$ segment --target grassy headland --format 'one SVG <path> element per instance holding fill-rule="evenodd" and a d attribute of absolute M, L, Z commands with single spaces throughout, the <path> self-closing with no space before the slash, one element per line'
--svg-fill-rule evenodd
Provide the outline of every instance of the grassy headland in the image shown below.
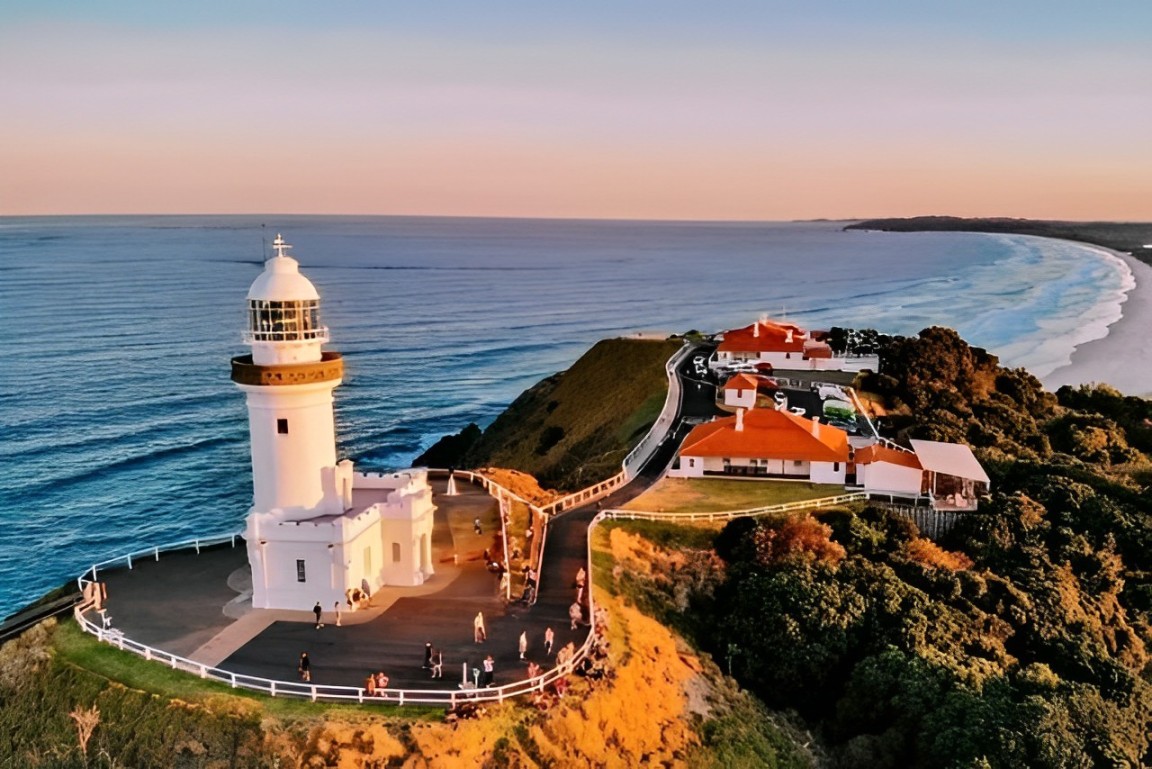
<path fill-rule="evenodd" d="M 1094 244 L 1120 251 L 1129 252 L 1138 259 L 1152 265 L 1152 249 L 1144 249 L 1143 245 L 1152 243 L 1152 223 L 1086 222 L 1076 222 L 1006 218 L 966 218 L 943 216 L 920 216 L 922 217 L 873 219 L 848 225 L 844 229 L 859 230 L 875 230 L 895 232 L 952 231 L 1032 235 L 1071 240 Z"/>
<path fill-rule="evenodd" d="M 455 456 L 442 452 L 444 439 L 415 461 L 417 465 L 445 463 L 458 467 L 507 467 L 534 475 L 542 486 L 564 491 L 573 491 L 617 474 L 624 456 L 636 445 L 659 416 L 667 394 L 666 362 L 682 346 L 681 340 L 620 339 L 601 340 L 565 371 L 546 378 L 520 395 L 481 435 L 474 425 L 446 440 L 457 450 Z M 461 446 L 461 437 L 473 436 L 466 447 Z"/>

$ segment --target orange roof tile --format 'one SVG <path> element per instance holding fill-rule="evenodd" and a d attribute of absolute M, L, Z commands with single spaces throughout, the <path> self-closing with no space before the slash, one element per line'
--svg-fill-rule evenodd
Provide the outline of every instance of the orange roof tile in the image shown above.
<path fill-rule="evenodd" d="M 738 457 L 809 461 L 846 462 L 848 458 L 847 434 L 842 430 L 826 424 L 819 424 L 817 436 L 812 433 L 813 422 L 803 417 L 773 409 L 752 409 L 743 414 L 744 430 L 736 431 L 736 417 L 721 418 L 694 428 L 685 439 L 680 451 L 682 456 Z"/>
<path fill-rule="evenodd" d="M 746 373 L 739 373 L 729 378 L 722 389 L 727 390 L 744 390 L 748 389 L 755 390 L 758 388 L 758 380 L 754 377 Z"/>
<path fill-rule="evenodd" d="M 758 321 L 746 327 L 725 331 L 723 340 L 718 347 L 718 351 L 729 352 L 803 352 L 806 333 L 802 328 L 793 324 L 768 321 Z M 788 331 L 792 331 L 792 339 L 788 341 Z"/>
<path fill-rule="evenodd" d="M 855 450 L 854 460 L 856 464 L 871 464 L 877 462 L 884 462 L 917 470 L 921 470 L 922 466 L 915 454 L 910 452 L 897 450 L 878 443 Z"/>

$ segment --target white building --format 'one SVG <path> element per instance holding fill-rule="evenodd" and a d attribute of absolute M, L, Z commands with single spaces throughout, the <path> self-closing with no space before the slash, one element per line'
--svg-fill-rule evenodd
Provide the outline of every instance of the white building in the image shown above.
<path fill-rule="evenodd" d="M 756 407 L 758 391 L 758 382 L 755 377 L 745 373 L 740 373 L 728 378 L 723 387 L 723 402 L 725 406 L 749 409 Z"/>
<path fill-rule="evenodd" d="M 768 363 L 775 368 L 793 370 L 830 370 L 859 371 L 866 369 L 877 370 L 879 362 L 878 356 L 835 356 L 831 348 L 826 342 L 812 338 L 808 331 L 792 323 L 771 321 L 766 317 L 762 317 L 748 327 L 725 331 L 712 363 L 712 367 L 721 367 L 743 362 Z"/>
<path fill-rule="evenodd" d="M 979 498 L 989 491 L 990 478 L 967 445 L 913 439 L 911 450 L 884 444 L 876 444 L 857 449 L 854 454 L 856 485 L 868 491 L 912 499 L 925 498 L 937 509 L 954 510 L 977 510 Z"/>
<path fill-rule="evenodd" d="M 342 381 L 343 365 L 340 354 L 321 350 L 329 335 L 319 320 L 319 295 L 285 251 L 289 248 L 278 235 L 274 243 L 278 255 L 268 260 L 248 292 L 248 327 L 243 337 L 253 353 L 232 359 L 232 379 L 247 396 L 254 491 L 245 533 L 253 580 L 254 608 L 311 609 L 318 601 L 326 612 L 356 589 L 370 593 L 384 585 L 419 585 L 433 573 L 431 546 L 434 508 L 425 470 L 413 470 L 385 476 L 356 473 L 350 460 L 336 461 L 333 392 Z"/>
<path fill-rule="evenodd" d="M 849 456 L 849 445 L 846 432 L 838 428 L 776 409 L 739 409 L 734 417 L 723 417 L 695 427 L 683 441 L 679 454 L 679 468 L 669 471 L 668 475 L 674 477 L 736 476 L 810 481 L 816 483 L 844 484 Z"/>

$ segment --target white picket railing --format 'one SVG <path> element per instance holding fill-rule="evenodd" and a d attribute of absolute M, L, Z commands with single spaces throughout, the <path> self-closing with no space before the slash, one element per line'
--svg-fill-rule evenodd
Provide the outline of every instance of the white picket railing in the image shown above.
<path fill-rule="evenodd" d="M 104 627 L 88 619 L 87 615 L 92 609 L 92 603 L 78 605 L 74 610 L 76 620 L 83 630 L 120 649 L 206 679 L 222 682 L 232 687 L 258 691 L 273 696 L 290 696 L 317 700 L 398 705 L 410 704 L 448 706 L 464 701 L 501 701 L 518 696 L 538 692 L 561 677 L 571 674 L 576 665 L 588 655 L 596 634 L 596 614 L 593 593 L 588 590 L 589 634 L 570 660 L 535 677 L 495 687 L 476 689 L 461 683 L 456 689 L 384 689 L 371 696 L 363 687 L 336 686 L 262 678 L 217 668 L 134 641 L 113 627 Z M 687 521 L 728 519 L 744 516 L 758 516 L 868 499 L 868 492 L 848 494 L 757 508 L 705 513 L 676 513 L 614 509 L 599 512 L 590 523 L 586 539 L 586 559 L 591 564 L 592 535 L 596 526 L 604 520 L 640 520 Z M 239 535 L 233 534 L 182 542 L 166 547 L 157 547 L 106 560 L 92 566 L 78 579 L 82 592 L 86 583 L 95 581 L 100 569 L 122 563 L 131 569 L 133 558 L 152 557 L 158 560 L 161 553 L 204 547 L 231 542 L 234 547 Z M 483 476 L 464 471 L 461 476 L 487 480 Z"/>
<path fill-rule="evenodd" d="M 678 521 L 705 521 L 730 520 L 739 517 L 756 517 L 803 510 L 821 506 L 836 505 L 869 500 L 869 492 L 854 492 L 845 494 L 760 507 L 734 510 L 706 512 L 673 512 L 618 509 L 605 510 L 602 514 L 615 520 Z"/>

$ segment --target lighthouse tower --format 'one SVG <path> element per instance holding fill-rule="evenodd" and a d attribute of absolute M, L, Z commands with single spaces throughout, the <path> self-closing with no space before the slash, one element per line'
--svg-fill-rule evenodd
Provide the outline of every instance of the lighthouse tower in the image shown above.
<path fill-rule="evenodd" d="M 247 396 L 253 477 L 253 511 L 281 510 L 288 519 L 301 520 L 345 510 L 348 490 L 338 488 L 332 391 L 342 382 L 343 362 L 339 353 L 322 351 L 322 344 L 329 340 L 328 330 L 319 323 L 319 295 L 311 282 L 300 273 L 297 261 L 285 254 L 290 247 L 279 234 L 273 243 L 277 255 L 268 260 L 247 294 L 248 318 L 244 339 L 253 353 L 232 359 L 232 379 Z"/>
<path fill-rule="evenodd" d="M 278 234 L 273 244 L 276 252 L 248 290 L 245 340 L 252 354 L 232 358 L 232 380 L 247 397 L 253 481 L 253 503 L 247 517 L 245 536 L 252 575 L 253 608 L 309 610 L 317 603 L 327 612 L 336 604 L 352 606 L 356 597 L 370 595 L 383 585 L 418 586 L 433 574 L 432 535 L 434 507 L 425 469 L 388 474 L 355 474 L 351 460 L 337 461 L 332 394 L 343 378 L 341 354 L 321 349 L 329 336 L 319 317 L 319 295 L 311 282 L 300 273 L 298 263 L 285 252 L 290 248 Z"/>

